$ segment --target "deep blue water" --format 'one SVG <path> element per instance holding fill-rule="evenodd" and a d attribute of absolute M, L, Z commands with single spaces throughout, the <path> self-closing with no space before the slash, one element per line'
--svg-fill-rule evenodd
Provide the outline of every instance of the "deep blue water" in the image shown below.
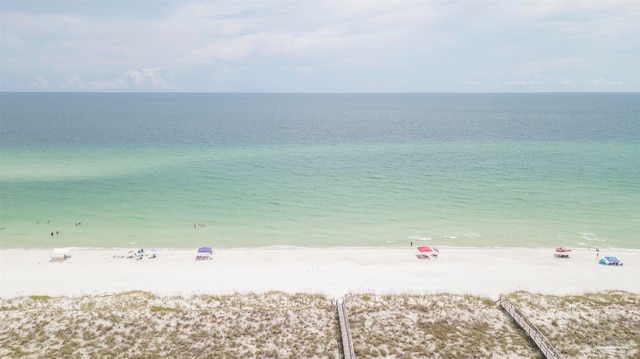
<path fill-rule="evenodd" d="M 640 93 L 586 94 L 135 94 L 3 93 L 1 97 L 2 123 L 0 141 L 3 146 L 23 146 L 32 147 L 104 145 L 255 145 L 361 143 L 432 141 L 608 141 L 640 141 Z"/>

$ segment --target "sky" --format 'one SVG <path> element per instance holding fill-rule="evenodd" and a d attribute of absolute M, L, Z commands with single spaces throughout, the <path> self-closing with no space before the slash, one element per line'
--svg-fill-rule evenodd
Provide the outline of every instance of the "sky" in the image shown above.
<path fill-rule="evenodd" d="M 0 91 L 149 92 L 621 92 L 640 92 L 640 0 L 507 1 L 349 0 L 312 1 L 300 0 L 222 1 L 208 0 L 0 0 Z"/>

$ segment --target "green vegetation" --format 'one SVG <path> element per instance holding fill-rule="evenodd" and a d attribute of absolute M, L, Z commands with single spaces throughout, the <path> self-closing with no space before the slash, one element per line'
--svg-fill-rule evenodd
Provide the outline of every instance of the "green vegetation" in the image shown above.
<path fill-rule="evenodd" d="M 421 296 L 404 294 L 406 295 L 369 295 L 349 296 L 346 301 L 356 357 L 369 357 L 414 358 L 418 357 L 467 358 L 514 357 L 525 358 L 536 358 L 540 357 L 536 350 L 501 311 L 491 299 L 465 295 L 442 294 Z"/>
<path fill-rule="evenodd" d="M 46 306 L 41 304 L 45 298 L 36 297 L 0 299 L 0 307 L 8 309 L 0 312 L 0 320 L 6 325 L 0 326 L 0 357 L 49 358 L 59 357 L 80 358 L 155 358 L 159 357 L 182 358 L 204 357 L 217 358 L 261 357 L 270 358 L 339 358 L 338 329 L 335 323 L 333 300 L 317 294 L 288 294 L 277 292 L 258 294 L 236 294 L 225 296 L 160 297 L 147 292 L 134 291 L 110 296 L 60 297 L 48 298 Z"/>
<path fill-rule="evenodd" d="M 555 296 L 517 292 L 510 294 L 509 298 L 548 339 L 559 350 L 563 356 L 575 358 L 594 358 L 598 357 L 615 358 L 640 358 L 640 295 L 621 291 L 607 291 L 598 293 L 590 293 L 572 296 Z"/>
<path fill-rule="evenodd" d="M 336 317 L 334 300 L 318 294 L 288 294 L 277 292 L 222 295 L 159 296 L 142 290 L 112 295 L 69 297 L 33 296 L 0 300 L 0 357 L 41 358 L 66 357 L 93 358 L 152 358 L 157 357 L 190 358 L 195 357 L 218 358 L 252 357 L 259 358 L 339 358 L 340 335 Z M 358 293 L 345 298 L 357 358 L 383 357 L 390 358 L 450 357 L 479 358 L 507 357 L 542 358 L 534 345 L 492 299 L 467 295 L 443 294 L 425 295 Z M 517 292 L 507 295 L 566 358 L 640 358 L 640 295 L 615 291 L 571 296 L 554 296 Z"/>
<path fill-rule="evenodd" d="M 165 312 L 178 312 L 179 310 L 175 308 L 172 308 L 159 306 L 153 305 L 155 306 L 151 306 L 150 310 L 152 313 Z"/>

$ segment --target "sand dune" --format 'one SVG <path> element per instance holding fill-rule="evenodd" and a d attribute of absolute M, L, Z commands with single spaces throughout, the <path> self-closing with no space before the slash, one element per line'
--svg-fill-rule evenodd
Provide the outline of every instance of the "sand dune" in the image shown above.
<path fill-rule="evenodd" d="M 640 250 L 603 251 L 598 255 L 616 254 L 626 265 L 615 267 L 597 265 L 596 251 L 575 250 L 567 260 L 553 257 L 553 249 L 499 248 L 494 249 L 442 248 L 438 259 L 417 260 L 415 249 L 355 248 L 308 249 L 266 248 L 216 250 L 211 261 L 195 261 L 196 250 L 158 250 L 157 258 L 129 259 L 127 250 L 72 250 L 70 258 L 62 262 L 49 262 L 50 250 L 1 250 L 0 255 L 0 320 L 7 324 L 0 332 L 4 339 L 0 356 L 33 358 L 106 356 L 113 357 L 274 357 L 339 358 L 339 332 L 334 312 L 335 298 L 346 296 L 357 357 L 428 357 L 435 355 L 458 357 L 540 357 L 536 350 L 494 302 L 502 294 L 508 295 L 542 329 L 563 354 L 581 359 L 595 355 L 622 358 L 639 354 L 637 330 Z M 588 334 L 580 328 L 589 327 Z"/>

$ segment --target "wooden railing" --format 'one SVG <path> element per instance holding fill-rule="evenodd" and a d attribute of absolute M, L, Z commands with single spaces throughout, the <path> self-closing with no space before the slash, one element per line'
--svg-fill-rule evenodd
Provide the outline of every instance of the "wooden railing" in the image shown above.
<path fill-rule="evenodd" d="M 342 339 L 343 357 L 345 359 L 355 359 L 354 349 L 346 309 L 346 305 L 343 298 L 339 298 L 336 303 L 336 309 L 338 316 L 340 326 L 341 338 Z"/>
<path fill-rule="evenodd" d="M 504 309 L 534 342 L 545 357 L 553 359 L 561 357 L 560 353 L 554 348 L 548 340 L 533 323 L 530 322 L 524 315 L 512 302 L 505 298 L 501 298 L 499 302 Z"/>

